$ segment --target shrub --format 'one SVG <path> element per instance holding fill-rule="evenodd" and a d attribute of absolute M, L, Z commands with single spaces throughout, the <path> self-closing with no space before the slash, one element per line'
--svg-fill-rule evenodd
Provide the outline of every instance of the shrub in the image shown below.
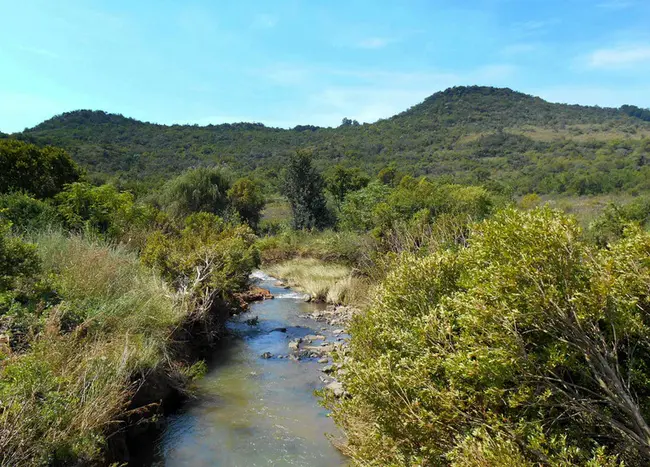
<path fill-rule="evenodd" d="M 228 206 L 228 191 L 230 187 L 229 178 L 222 169 L 215 167 L 211 168 L 198 168 L 189 170 L 164 185 L 160 197 L 161 207 L 174 218 L 181 220 L 191 214 L 199 212 L 206 212 L 220 215 L 224 214 Z"/>
<path fill-rule="evenodd" d="M 63 189 L 64 185 L 78 180 L 80 176 L 80 170 L 64 150 L 51 147 L 40 148 L 34 145 L 11 139 L 0 139 L 0 194 L 15 191 L 25 191 L 34 195 L 38 198 L 44 198 L 51 197 Z"/>
<path fill-rule="evenodd" d="M 11 222 L 13 229 L 24 232 L 29 231 L 42 230 L 52 227 L 60 226 L 61 222 L 58 211 L 51 203 L 36 199 L 28 194 L 20 192 L 7 193 L 9 194 L 0 195 L 0 217 L 5 219 Z"/>
<path fill-rule="evenodd" d="M 618 465 L 645 465 L 650 457 L 648 437 L 650 371 L 646 363 L 650 357 L 649 301 L 650 269 L 650 234 L 636 230 L 628 231 L 626 237 L 607 250 L 595 249 L 581 239 L 581 232 L 574 219 L 547 208 L 523 212 L 507 209 L 472 228 L 467 249 L 440 251 L 421 259 L 407 254 L 380 287 L 377 301 L 352 324 L 349 358 L 340 377 L 351 397 L 329 402 L 336 419 L 349 435 L 348 451 L 360 465 Z"/>
<path fill-rule="evenodd" d="M 255 235 L 247 225 L 233 225 L 210 213 L 196 213 L 186 218 L 184 228 L 179 232 L 168 234 L 156 230 L 148 239 L 141 258 L 144 264 L 154 267 L 166 278 L 178 288 L 200 301 L 200 306 L 207 309 L 215 299 L 231 299 L 233 292 L 241 292 L 247 288 L 250 274 L 259 262 L 259 255 L 255 246 Z"/>
<path fill-rule="evenodd" d="M 228 191 L 228 200 L 231 207 L 238 213 L 242 220 L 246 222 L 254 229 L 256 229 L 260 220 L 262 210 L 265 204 L 264 197 L 262 193 L 260 184 L 248 178 L 240 178 L 234 182 L 232 186 Z"/>
<path fill-rule="evenodd" d="M 107 436 L 120 428 L 120 421 L 134 392 L 148 374 L 158 368 L 173 376 L 177 370 L 169 365 L 170 335 L 186 315 L 187 310 L 177 306 L 172 293 L 160 280 L 140 265 L 136 256 L 120 247 L 112 247 L 56 232 L 35 235 L 44 275 L 50 276 L 61 299 L 58 305 L 42 309 L 44 325 L 38 334 L 32 336 L 28 352 L 9 354 L 0 369 L 0 465 L 63 465 L 100 463 L 107 444 Z"/>
<path fill-rule="evenodd" d="M 85 230 L 98 233 L 107 239 L 121 239 L 127 232 L 137 229 L 147 229 L 152 227 L 156 220 L 160 220 L 158 211 L 149 206 L 135 204 L 133 195 L 127 192 L 120 192 L 112 185 L 104 185 L 97 187 L 84 183 L 73 183 L 55 197 L 57 207 L 65 227 L 78 232 Z"/>

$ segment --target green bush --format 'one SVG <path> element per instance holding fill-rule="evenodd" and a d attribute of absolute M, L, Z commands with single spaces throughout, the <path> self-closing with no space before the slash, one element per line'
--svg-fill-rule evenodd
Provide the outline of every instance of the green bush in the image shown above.
<path fill-rule="evenodd" d="M 61 225 L 61 221 L 57 209 L 49 202 L 36 199 L 28 194 L 20 192 L 11 193 L 0 195 L 0 218 L 3 218 L 11 222 L 13 229 L 24 232 L 29 231 L 43 230 L 52 227 L 57 227 Z"/>
<path fill-rule="evenodd" d="M 157 230 L 148 239 L 141 258 L 144 263 L 157 269 L 173 284 L 193 297 L 197 297 L 205 307 L 207 302 L 216 298 L 225 299 L 232 299 L 232 293 L 244 291 L 248 287 L 250 274 L 259 262 L 259 255 L 255 245 L 255 235 L 248 225 L 233 225 L 213 214 L 202 212 L 186 217 L 184 228 L 179 232 L 168 234 Z"/>
<path fill-rule="evenodd" d="M 351 397 L 329 401 L 335 417 L 350 438 L 346 450 L 359 465 L 619 465 L 646 465 L 650 456 L 650 367 L 649 289 L 650 283 L 650 234 L 633 229 L 608 249 L 596 249 L 585 242 L 574 218 L 544 207 L 523 213 L 509 208 L 472 228 L 467 249 L 439 251 L 422 259 L 407 254 L 380 286 L 377 301 L 352 324 L 349 354 L 340 377 Z"/>
<path fill-rule="evenodd" d="M 97 187 L 84 183 L 74 183 L 69 185 L 55 197 L 57 208 L 66 228 L 79 232 L 85 230 L 98 233 L 108 239 L 119 239 L 129 232 L 139 229 L 147 229 L 152 227 L 160 218 L 158 211 L 149 206 L 135 204 L 133 195 L 127 192 L 120 192 L 112 185 L 104 185 Z"/>
<path fill-rule="evenodd" d="M 12 139 L 0 139 L 0 193 L 6 193 L 14 191 L 24 191 L 32 194 L 39 198 L 51 197 L 63 189 L 64 185 L 78 180 L 80 176 L 80 170 L 65 151 L 59 148 L 47 147 L 40 148 L 35 145 Z"/>
<path fill-rule="evenodd" d="M 228 192 L 231 186 L 229 178 L 221 168 L 198 168 L 189 170 L 168 182 L 162 189 L 160 200 L 161 207 L 174 218 L 181 220 L 187 216 L 199 212 L 206 212 L 221 215 L 225 213 L 228 207 Z"/>
<path fill-rule="evenodd" d="M 261 212 L 265 204 L 264 198 L 260 184 L 255 181 L 248 178 L 240 178 L 234 182 L 232 186 L 227 193 L 230 207 L 238 213 L 242 220 L 248 223 L 253 229 L 257 229 L 261 216 Z"/>

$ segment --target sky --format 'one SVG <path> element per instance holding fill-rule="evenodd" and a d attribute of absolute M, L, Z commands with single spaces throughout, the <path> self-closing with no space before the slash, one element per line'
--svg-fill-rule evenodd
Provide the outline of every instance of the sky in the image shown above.
<path fill-rule="evenodd" d="M 286 128 L 301 124 L 336 126 L 346 117 L 369 123 L 402 112 L 430 95 L 451 86 L 476 84 L 508 87 L 556 102 L 611 106 L 628 103 L 650 108 L 650 0 L 279 0 L 267 1 L 185 0 L 0 0 L 0 132 L 20 132 L 62 112 L 80 109 L 102 110 L 152 122 L 200 124 L 247 121 Z"/>

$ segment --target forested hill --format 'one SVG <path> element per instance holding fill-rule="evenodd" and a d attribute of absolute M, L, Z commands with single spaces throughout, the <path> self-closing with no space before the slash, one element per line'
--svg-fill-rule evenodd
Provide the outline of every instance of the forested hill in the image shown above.
<path fill-rule="evenodd" d="M 237 171 L 256 172 L 260 177 L 273 181 L 283 166 L 288 154 L 300 148 L 310 149 L 321 168 L 340 162 L 373 171 L 391 163 L 415 175 L 441 176 L 462 183 L 493 181 L 506 183 L 518 191 L 595 193 L 619 190 L 648 189 L 650 152 L 650 112 L 631 105 L 615 109 L 551 103 L 510 89 L 472 86 L 451 88 L 434 94 L 419 104 L 393 117 L 364 125 L 346 118 L 338 128 L 322 128 L 309 125 L 298 126 L 290 130 L 271 128 L 255 123 L 211 125 L 157 125 L 99 111 L 80 110 L 59 115 L 14 137 L 63 147 L 90 172 L 137 179 L 166 175 L 190 166 L 224 164 Z"/>

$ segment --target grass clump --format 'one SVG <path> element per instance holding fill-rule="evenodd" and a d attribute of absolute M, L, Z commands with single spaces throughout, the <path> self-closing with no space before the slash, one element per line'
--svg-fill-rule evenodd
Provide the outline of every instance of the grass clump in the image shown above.
<path fill-rule="evenodd" d="M 286 281 L 289 285 L 305 292 L 311 296 L 313 300 L 321 301 L 334 304 L 360 304 L 367 295 L 369 284 L 362 278 L 353 277 L 351 268 L 345 265 L 324 262 L 314 258 L 298 258 L 288 261 L 267 266 L 265 270 L 271 275 Z"/>
<path fill-rule="evenodd" d="M 170 334 L 186 315 L 186 310 L 178 307 L 173 293 L 162 281 L 141 265 L 137 256 L 121 248 L 57 232 L 34 235 L 41 264 L 41 280 L 48 282 L 58 298 L 52 307 L 40 301 L 40 313 L 34 313 L 25 334 L 26 348 L 14 348 L 0 360 L 0 465 L 46 465 L 58 463 L 83 462 L 90 463 L 99 460 L 107 444 L 107 435 L 122 427 L 121 418 L 133 394 L 149 373 L 163 367 L 170 372 L 176 371 L 170 363 Z M 2 317 L 3 330 L 14 341 L 12 321 L 17 319 L 18 314 L 4 313 Z M 21 305 L 17 300 L 13 308 Z"/>

